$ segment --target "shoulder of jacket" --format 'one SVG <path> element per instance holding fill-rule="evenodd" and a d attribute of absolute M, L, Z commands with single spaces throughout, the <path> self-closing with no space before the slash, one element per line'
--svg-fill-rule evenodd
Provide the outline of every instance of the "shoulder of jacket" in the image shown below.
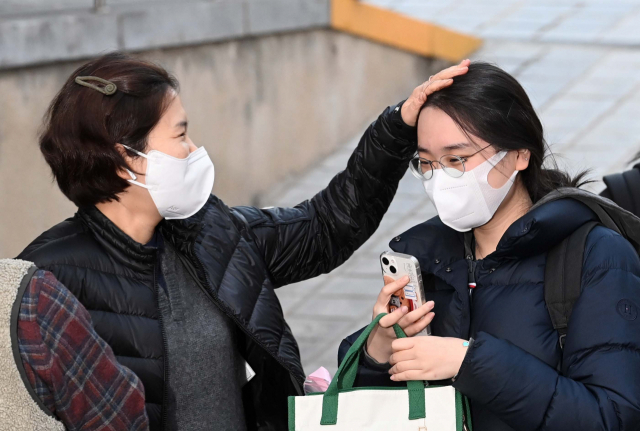
<path fill-rule="evenodd" d="M 261 223 L 267 221 L 267 217 L 257 208 L 248 206 L 238 206 L 230 209 L 231 215 L 245 224 L 251 227 Z"/>
<path fill-rule="evenodd" d="M 607 248 L 607 247 L 624 245 L 628 244 L 629 248 L 633 251 L 632 245 L 621 235 L 613 230 L 602 225 L 598 225 L 593 228 L 589 234 L 585 245 L 586 249 L 599 248 Z M 615 254 L 616 250 L 609 250 Z"/>
<path fill-rule="evenodd" d="M 17 258 L 33 262 L 39 267 L 45 269 L 50 266 L 69 263 L 69 259 L 76 260 L 87 258 L 92 254 L 91 252 L 98 249 L 98 245 L 93 237 L 75 217 L 64 221 L 46 231 L 39 236 L 28 246 L 21 253 Z"/>
<path fill-rule="evenodd" d="M 599 267 L 603 269 L 612 268 L 625 268 L 629 270 L 640 274 L 640 258 L 630 242 L 625 238 L 616 232 L 604 226 L 596 226 L 589 234 L 585 246 L 584 264 L 586 271 Z"/>
<path fill-rule="evenodd" d="M 389 238 L 390 244 L 395 251 L 402 252 L 407 252 L 415 247 L 424 248 L 433 248 L 438 249 L 449 248 L 450 245 L 459 242 L 460 233 L 443 224 L 439 217 L 436 216 L 412 227 L 401 233 L 399 232 L 395 237 Z"/>

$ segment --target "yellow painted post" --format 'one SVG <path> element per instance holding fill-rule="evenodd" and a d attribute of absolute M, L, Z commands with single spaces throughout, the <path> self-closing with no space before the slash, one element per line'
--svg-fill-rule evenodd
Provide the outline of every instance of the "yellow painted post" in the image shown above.
<path fill-rule="evenodd" d="M 482 41 L 478 38 L 451 30 L 388 10 L 362 3 L 357 0 L 331 0 L 331 22 L 332 28 L 388 45 L 420 55 L 441 58 L 456 62 L 466 58 L 481 45 Z"/>

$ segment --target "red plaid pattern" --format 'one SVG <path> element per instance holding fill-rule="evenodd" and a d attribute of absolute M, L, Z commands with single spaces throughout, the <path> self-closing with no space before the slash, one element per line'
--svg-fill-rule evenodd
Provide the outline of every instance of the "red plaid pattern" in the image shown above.
<path fill-rule="evenodd" d="M 20 353 L 29 381 L 46 406 L 64 423 L 68 430 L 148 430 L 148 421 L 145 410 L 144 390 L 141 382 L 132 371 L 118 363 L 110 347 L 94 332 L 89 313 L 79 302 L 50 272 L 37 271 L 26 290 L 21 303 L 18 327 L 18 337 Z"/>

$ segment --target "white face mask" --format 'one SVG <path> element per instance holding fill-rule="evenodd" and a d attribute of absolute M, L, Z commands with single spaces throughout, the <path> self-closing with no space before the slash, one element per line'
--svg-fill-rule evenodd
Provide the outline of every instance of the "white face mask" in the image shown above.
<path fill-rule="evenodd" d="M 138 186 L 148 189 L 151 196 L 161 216 L 166 219 L 185 219 L 195 214 L 205 205 L 211 193 L 214 182 L 214 166 L 204 147 L 201 147 L 183 159 L 176 158 L 156 150 L 152 150 L 147 154 L 141 153 L 129 147 L 124 147 L 147 159 L 147 165 L 145 179 L 146 185 L 136 181 L 137 177 L 132 172 L 128 171 L 132 178 L 129 182 Z"/>
<path fill-rule="evenodd" d="M 439 216 L 444 224 L 460 232 L 465 232 L 485 224 L 490 221 L 512 186 L 518 171 L 514 172 L 510 179 L 501 188 L 493 188 L 488 181 L 489 172 L 508 154 L 504 151 L 497 154 L 471 170 L 466 172 L 459 178 L 452 177 L 440 169 L 434 169 L 432 178 L 423 182 L 424 187 L 430 199 L 435 206 Z"/>

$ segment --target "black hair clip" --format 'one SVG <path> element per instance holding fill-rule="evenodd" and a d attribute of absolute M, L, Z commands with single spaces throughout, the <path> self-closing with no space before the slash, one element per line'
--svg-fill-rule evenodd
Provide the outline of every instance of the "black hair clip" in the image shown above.
<path fill-rule="evenodd" d="M 110 96 L 117 92 L 117 86 L 113 83 L 107 80 L 98 77 L 90 76 L 79 76 L 75 78 L 75 82 L 80 85 L 90 88 L 94 89 L 105 95 Z M 104 85 L 103 87 L 87 82 L 88 81 L 95 81 L 100 83 Z"/>

